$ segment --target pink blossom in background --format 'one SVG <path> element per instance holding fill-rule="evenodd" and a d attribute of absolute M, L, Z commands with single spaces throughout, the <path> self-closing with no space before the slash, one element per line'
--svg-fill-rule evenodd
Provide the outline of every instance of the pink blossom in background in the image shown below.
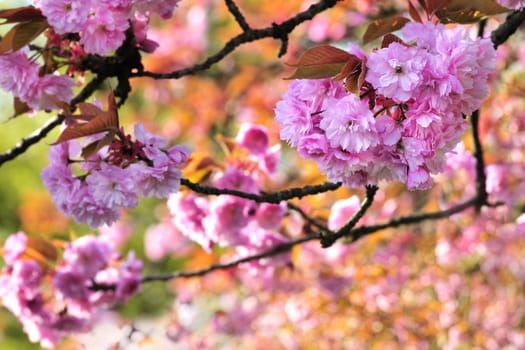
<path fill-rule="evenodd" d="M 282 221 L 287 211 L 287 206 L 285 202 L 279 204 L 263 203 L 258 206 L 256 210 L 255 218 L 259 226 L 264 229 L 273 230 L 279 229 L 282 223 Z"/>
<path fill-rule="evenodd" d="M 348 198 L 349 199 L 340 200 L 334 203 L 331 209 L 329 218 L 328 219 L 328 228 L 331 230 L 337 230 L 344 226 L 359 209 L 361 205 L 361 202 L 358 196 L 355 195 Z"/>
<path fill-rule="evenodd" d="M 203 224 L 203 219 L 209 214 L 209 203 L 205 198 L 199 197 L 191 193 L 184 196 L 183 194 L 177 193 L 169 196 L 167 203 L 168 208 L 172 217 L 173 224 L 186 237 L 202 246 L 207 251 L 211 251 L 214 244 L 213 240 L 207 233 Z"/>
<path fill-rule="evenodd" d="M 109 243 L 116 249 L 121 248 L 133 234 L 133 228 L 130 223 L 121 220 L 109 226 L 108 225 L 104 225 L 99 228 L 100 236 L 101 238 Z"/>
<path fill-rule="evenodd" d="M 246 174 L 240 169 L 232 167 L 228 167 L 214 182 L 216 187 L 222 189 L 228 189 L 240 191 L 248 193 L 257 193 L 260 191 L 257 187 L 256 181 L 251 177 Z"/>
<path fill-rule="evenodd" d="M 99 308 L 112 306 L 119 302 L 124 302 L 137 292 L 140 286 L 142 264 L 131 252 L 126 259 L 121 259 L 110 244 L 94 236 L 84 236 L 68 244 L 61 259 L 55 267 L 48 265 L 45 274 L 50 274 L 52 278 L 51 283 L 35 260 L 11 254 L 0 274 L 0 295 L 4 305 L 21 321 L 25 331 L 32 342 L 38 342 L 43 348 L 54 348 L 61 338 L 72 333 L 87 332 L 93 327 Z M 5 242 L 4 249 L 13 251 L 14 242 L 27 240 L 25 233 L 19 232 Z M 111 274 L 111 280 L 102 277 Z M 99 286 L 106 286 L 102 290 Z M 22 244 L 17 245 L 22 249 Z M 104 304 L 99 302 L 104 299 Z"/>
<path fill-rule="evenodd" d="M 255 155 L 259 155 L 264 154 L 269 146 L 269 141 L 268 132 L 266 128 L 258 125 L 254 125 L 246 123 L 243 123 L 240 128 L 238 133 L 236 137 L 236 142 L 240 145 L 248 149 L 251 153 Z"/>
<path fill-rule="evenodd" d="M 521 9 L 525 7 L 525 1 L 521 0 L 496 0 L 497 3 L 503 6 L 508 8 L 517 10 Z"/>
<path fill-rule="evenodd" d="M 321 14 L 322 15 L 315 16 L 309 24 L 308 29 L 308 34 L 311 40 L 315 42 L 320 42 L 329 40 L 333 41 L 337 41 L 343 38 L 347 31 L 346 27 L 346 23 L 338 21 L 331 22 L 327 15 Z"/>
<path fill-rule="evenodd" d="M 9 236 L 4 243 L 4 247 L 3 258 L 7 264 L 12 264 L 21 257 L 25 250 L 27 245 L 27 237 L 25 233 L 20 231 L 15 234 Z"/>
<path fill-rule="evenodd" d="M 158 261 L 166 256 L 175 255 L 175 256 L 182 255 L 187 252 L 189 247 L 188 240 L 172 222 L 162 222 L 147 228 L 144 239 L 145 252 L 148 258 L 153 261 Z"/>
<path fill-rule="evenodd" d="M 217 198 L 210 202 L 209 211 L 210 209 L 210 215 L 203 219 L 203 224 L 205 229 L 212 240 L 221 246 L 233 246 L 241 244 L 245 241 L 245 237 L 241 232 L 248 224 L 254 215 L 256 210 L 256 206 L 254 202 L 237 197 L 224 195 Z"/>
<path fill-rule="evenodd" d="M 240 257 L 253 253 L 263 251 L 265 247 L 270 247 L 288 240 L 277 231 L 281 227 L 288 210 L 287 206 L 284 202 L 279 204 L 261 203 L 232 195 L 221 195 L 214 197 L 202 197 L 192 193 L 177 193 L 170 196 L 167 203 L 174 226 L 183 235 L 202 246 L 209 253 L 215 244 L 224 247 L 233 247 Z M 209 181 L 213 187 L 220 189 L 227 189 L 256 194 L 260 193 L 263 185 L 274 169 L 265 169 L 260 166 L 261 159 L 271 158 L 271 163 L 279 163 L 280 153 L 280 147 L 270 146 L 266 128 L 259 125 L 245 123 L 241 127 L 235 140 L 236 146 L 246 148 L 251 152 L 250 156 L 240 159 L 230 158 L 226 159 L 227 165 L 223 170 L 214 172 Z M 168 242 L 161 246 L 165 237 L 161 237 L 156 228 L 148 234 L 148 242 L 147 246 L 151 247 L 151 255 L 157 258 L 170 253 L 177 254 L 176 250 L 170 251 Z M 263 264 L 261 269 L 270 279 L 274 269 L 266 269 L 266 258 L 253 265 L 256 272 L 258 264 Z M 282 259 L 277 259 L 276 265 L 281 265 L 288 261 L 287 255 Z"/>

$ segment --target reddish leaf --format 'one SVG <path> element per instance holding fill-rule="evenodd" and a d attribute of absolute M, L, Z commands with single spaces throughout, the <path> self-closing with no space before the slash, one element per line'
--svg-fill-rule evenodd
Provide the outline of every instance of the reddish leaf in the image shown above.
<path fill-rule="evenodd" d="M 108 96 L 108 111 L 103 111 L 94 105 L 82 104 L 78 107 L 87 112 L 87 116 L 83 114 L 79 115 L 67 115 L 71 118 L 79 120 L 87 120 L 87 123 L 78 123 L 67 127 L 61 134 L 56 142 L 58 143 L 103 132 L 112 131 L 117 131 L 119 127 L 118 112 L 116 102 L 113 94 L 111 92 Z M 94 113 L 99 112 L 98 115 Z"/>
<path fill-rule="evenodd" d="M 89 120 L 103 112 L 100 108 L 93 104 L 84 102 L 83 102 L 76 104 L 85 120 Z"/>
<path fill-rule="evenodd" d="M 70 116 L 71 115 L 71 111 L 69 103 L 59 100 L 53 96 L 45 93 L 43 93 L 43 97 L 48 100 L 52 102 L 63 111 L 66 116 Z"/>
<path fill-rule="evenodd" d="M 13 30 L 13 28 L 5 34 L 0 41 L 0 55 L 12 50 L 12 47 L 13 39 L 15 35 L 16 31 Z"/>
<path fill-rule="evenodd" d="M 21 22 L 29 22 L 45 20 L 45 18 L 42 14 L 40 10 L 32 6 L 23 6 L 25 7 L 20 7 L 12 9 L 0 10 L 0 18 L 7 20 L 1 24 Z"/>
<path fill-rule="evenodd" d="M 17 29 L 15 35 L 13 39 L 12 46 L 13 51 L 16 51 L 28 44 L 46 30 L 49 26 L 46 20 L 41 20 L 43 21 L 27 22 L 21 23 L 15 26 Z"/>
<path fill-rule="evenodd" d="M 404 43 L 400 38 L 395 35 L 389 33 L 384 36 L 381 44 L 381 48 L 385 48 L 389 46 L 391 43 L 396 42 L 404 45 Z"/>
<path fill-rule="evenodd" d="M 27 242 L 26 254 L 41 261 L 45 263 L 50 262 L 55 262 L 58 257 L 57 249 L 52 242 L 43 238 L 39 237 L 29 236 Z"/>
<path fill-rule="evenodd" d="M 81 152 L 81 156 L 85 159 L 89 159 L 89 158 L 103 147 L 111 144 L 115 137 L 115 133 L 114 132 L 110 132 L 107 134 L 101 139 L 93 142 L 84 147 Z"/>
<path fill-rule="evenodd" d="M 86 123 L 82 123 L 70 126 L 67 127 L 61 134 L 56 142 L 59 143 L 78 138 L 118 129 L 118 124 L 115 124 L 114 119 L 111 112 L 105 111 L 95 117 Z"/>
<path fill-rule="evenodd" d="M 348 60 L 342 69 L 339 74 L 338 74 L 332 79 L 335 81 L 341 81 L 348 78 L 348 77 L 359 73 L 361 69 L 361 61 L 358 57 L 354 56 L 352 58 Z"/>
<path fill-rule="evenodd" d="M 397 16 L 376 20 L 371 23 L 368 27 L 364 35 L 363 40 L 365 44 L 382 36 L 400 29 L 407 23 L 411 21 L 405 17 Z"/>
<path fill-rule="evenodd" d="M 118 130 L 119 125 L 118 114 L 118 107 L 113 93 L 111 92 L 108 96 L 108 111 L 111 115 L 112 121 L 116 126 Z"/>
<path fill-rule="evenodd" d="M 340 73 L 333 78 L 334 81 L 344 81 L 344 86 L 346 90 L 357 95 L 359 95 L 362 85 L 364 84 L 366 72 L 366 58 L 360 59 L 356 56 L 352 56 L 352 58 L 347 62 L 343 68 Z"/>
<path fill-rule="evenodd" d="M 23 22 L 18 24 L 11 28 L 5 36 L 0 43 L 0 54 L 6 53 L 6 52 L 11 50 L 16 51 L 28 44 L 37 37 L 49 27 L 47 23 L 44 19 L 43 21 L 29 22 Z"/>
<path fill-rule="evenodd" d="M 14 100 L 14 113 L 11 118 L 15 118 L 18 116 L 30 111 L 30 107 L 24 102 L 19 99 L 20 98 L 15 97 Z"/>
<path fill-rule="evenodd" d="M 426 1 L 427 5 L 426 7 L 428 14 L 433 14 L 435 11 L 440 9 L 444 7 L 450 0 L 428 0 Z"/>
<path fill-rule="evenodd" d="M 409 1 L 409 13 L 412 18 L 413 19 L 417 22 L 422 23 L 422 19 L 418 11 L 412 3 L 413 2 Z"/>
<path fill-rule="evenodd" d="M 224 136 L 219 134 L 215 137 L 221 148 L 226 155 L 229 155 L 234 152 L 234 151 L 238 146 L 237 147 L 238 144 L 234 139 L 230 138 Z"/>
<path fill-rule="evenodd" d="M 220 166 L 213 158 L 206 154 L 201 152 L 193 152 L 188 161 L 187 166 L 183 170 L 183 176 L 189 180 L 196 183 L 204 181 L 212 172 L 214 168 L 219 170 Z"/>
<path fill-rule="evenodd" d="M 323 45 L 307 50 L 299 59 L 298 63 L 290 65 L 297 68 L 291 76 L 285 79 L 315 79 L 331 77 L 339 73 L 346 63 L 353 55 L 352 55 L 345 51 L 328 45 Z"/>
<path fill-rule="evenodd" d="M 503 13 L 508 11 L 510 11 L 491 0 L 450 0 L 447 5 L 435 11 L 435 14 L 442 23 L 472 23 L 477 22 L 489 16 Z"/>
<path fill-rule="evenodd" d="M 366 62 L 366 58 L 367 57 L 363 58 L 361 65 L 361 71 L 358 77 L 357 83 L 358 87 L 356 94 L 360 93 L 361 88 L 365 82 L 366 75 L 367 71 Z"/>

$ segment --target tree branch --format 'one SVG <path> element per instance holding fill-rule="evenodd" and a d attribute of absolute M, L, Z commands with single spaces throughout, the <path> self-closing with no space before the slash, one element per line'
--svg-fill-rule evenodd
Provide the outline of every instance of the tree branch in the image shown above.
<path fill-rule="evenodd" d="M 21 140 L 16 146 L 0 155 L 0 166 L 9 161 L 14 159 L 25 152 L 29 147 L 37 143 L 44 138 L 56 127 L 62 123 L 64 119 L 63 115 L 60 114 L 51 119 L 41 128 L 37 130 L 31 135 Z M 71 100 L 70 105 L 73 108 L 78 103 L 87 99 L 100 85 L 104 81 L 105 77 L 97 76 L 87 84 L 78 95 Z"/>
<path fill-rule="evenodd" d="M 214 64 L 220 61 L 226 56 L 243 44 L 266 38 L 273 38 L 282 40 L 282 45 L 278 56 L 281 57 L 286 53 L 287 47 L 288 35 L 300 24 L 306 21 L 311 20 L 314 16 L 323 11 L 334 6 L 339 0 L 322 0 L 317 3 L 310 6 L 308 9 L 285 21 L 280 24 L 274 24 L 270 27 L 259 29 L 254 29 L 244 30 L 244 32 L 229 40 L 220 51 L 209 57 L 203 62 L 187 68 L 167 73 L 158 73 L 146 71 L 132 73 L 129 77 L 150 77 L 156 79 L 177 79 L 187 75 L 191 75 L 208 69 Z"/>
<path fill-rule="evenodd" d="M 402 217 L 393 219 L 385 223 L 371 226 L 362 226 L 348 230 L 344 228 L 349 227 L 354 218 L 357 223 L 360 212 L 365 212 L 368 208 L 365 204 L 372 201 L 375 191 L 373 186 L 367 187 L 367 197 L 360 209 L 348 224 L 338 232 L 344 233 L 340 237 L 349 237 L 352 243 L 366 236 L 384 229 L 391 228 L 423 222 L 444 219 L 461 212 L 476 205 L 479 198 L 475 197 L 445 210 L 434 212 Z M 236 260 L 227 263 L 213 264 L 205 268 L 192 271 L 185 271 L 168 274 L 144 276 L 141 283 L 157 281 L 167 281 L 178 278 L 202 277 L 208 273 L 218 270 L 224 270 L 236 267 L 245 263 L 287 252 L 295 246 L 309 241 L 326 239 L 327 233 L 321 232 L 317 232 L 276 246 L 264 252 L 253 255 Z M 332 232 L 332 235 L 338 234 Z"/>
<path fill-rule="evenodd" d="M 504 23 L 503 23 L 496 29 L 492 32 L 490 37 L 493 44 L 495 48 L 504 43 L 521 25 L 525 19 L 525 9 L 520 11 L 515 11 L 508 15 Z"/>
<path fill-rule="evenodd" d="M 366 185 L 366 197 L 359 209 L 345 225 L 335 233 L 329 233 L 322 235 L 321 240 L 321 244 L 323 248 L 327 248 L 331 246 L 339 239 L 343 237 L 348 235 L 358 222 L 363 216 L 372 204 L 373 200 L 378 189 L 377 186 Z"/>
<path fill-rule="evenodd" d="M 237 6 L 233 0 L 225 0 L 226 6 L 227 4 L 228 9 L 245 33 L 251 30 L 252 30 Z"/>
<path fill-rule="evenodd" d="M 267 193 L 260 195 L 229 189 L 220 189 L 213 187 L 204 186 L 194 183 L 187 179 L 181 179 L 181 184 L 198 193 L 208 195 L 231 195 L 252 200 L 258 203 L 278 203 L 292 199 L 297 198 L 299 199 L 303 197 L 335 190 L 341 187 L 341 183 L 330 183 L 328 182 L 323 184 L 298 188 L 294 188 L 272 193 Z"/>
<path fill-rule="evenodd" d="M 223 270 L 233 268 L 245 263 L 276 255 L 287 252 L 294 246 L 303 243 L 320 238 L 320 234 L 313 234 L 297 239 L 288 241 L 288 242 L 278 245 L 264 252 L 246 257 L 226 263 L 214 264 L 202 269 L 184 272 L 185 271 L 168 274 L 145 276 L 141 282 L 144 283 L 156 281 L 167 281 L 178 278 L 200 277 L 217 270 Z"/>

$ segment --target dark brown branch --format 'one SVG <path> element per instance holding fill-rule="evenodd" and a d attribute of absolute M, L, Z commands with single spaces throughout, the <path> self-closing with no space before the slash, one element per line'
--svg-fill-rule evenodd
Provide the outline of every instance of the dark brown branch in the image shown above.
<path fill-rule="evenodd" d="M 227 4 L 228 9 L 244 32 L 250 31 L 251 29 L 249 25 L 240 11 L 238 7 L 233 0 L 225 0 L 226 6 Z"/>
<path fill-rule="evenodd" d="M 483 151 L 479 135 L 479 111 L 474 111 L 471 117 L 472 130 L 472 134 L 474 145 L 474 156 L 476 160 L 476 191 L 477 195 L 476 210 L 479 211 L 481 207 L 487 204 L 488 194 L 486 188 L 486 181 L 485 164 L 483 155 Z"/>
<path fill-rule="evenodd" d="M 331 246 L 339 239 L 343 237 L 348 235 L 370 207 L 372 203 L 378 188 L 377 186 L 366 186 L 366 197 L 359 209 L 345 225 L 335 233 L 329 233 L 322 235 L 321 244 L 323 248 L 327 248 Z"/>
<path fill-rule="evenodd" d="M 306 213 L 299 207 L 291 203 L 287 203 L 288 209 L 292 210 L 296 212 L 310 225 L 316 228 L 321 231 L 328 231 L 327 227 L 311 217 Z"/>
<path fill-rule="evenodd" d="M 456 205 L 448 209 L 429 213 L 425 213 L 402 217 L 393 219 L 385 223 L 371 226 L 362 226 L 352 230 L 345 235 L 345 237 L 349 237 L 352 242 L 356 241 L 370 234 L 384 229 L 395 228 L 405 225 L 416 224 L 424 221 L 445 219 L 455 214 L 462 212 L 467 209 L 475 206 L 478 201 L 477 196 L 462 203 Z"/>
<path fill-rule="evenodd" d="M 311 19 L 316 15 L 329 8 L 333 7 L 339 0 L 322 0 L 317 3 L 312 5 L 306 10 L 287 20 L 279 24 L 274 24 L 270 27 L 259 29 L 253 29 L 247 30 L 228 41 L 220 51 L 209 57 L 203 62 L 187 68 L 168 73 L 158 73 L 145 71 L 132 73 L 129 77 L 150 77 L 156 79 L 177 79 L 187 75 L 191 75 L 208 69 L 213 65 L 221 60 L 241 45 L 246 43 L 256 41 L 265 38 L 274 38 L 282 41 L 279 57 L 283 56 L 286 52 L 287 48 L 288 35 L 300 24 Z"/>
<path fill-rule="evenodd" d="M 178 278 L 184 278 L 204 276 L 208 273 L 218 270 L 223 270 L 233 268 L 245 263 L 276 255 L 290 251 L 291 248 L 296 245 L 320 238 L 320 234 L 312 234 L 298 239 L 292 240 L 274 247 L 264 252 L 239 259 L 231 262 L 219 264 L 213 264 L 208 267 L 194 271 L 182 272 L 178 272 L 169 274 L 146 276 L 142 279 L 142 283 L 157 281 L 166 281 Z"/>
<path fill-rule="evenodd" d="M 6 162 L 14 159 L 25 152 L 29 147 L 37 143 L 44 138 L 56 127 L 62 123 L 64 119 L 64 115 L 59 115 L 48 121 L 42 128 L 37 130 L 31 135 L 21 140 L 16 146 L 0 155 L 0 166 Z M 88 98 L 100 85 L 105 79 L 97 76 L 87 84 L 77 96 L 73 98 L 70 104 L 72 108 L 78 103 Z"/>
<path fill-rule="evenodd" d="M 258 203 L 278 203 L 292 199 L 297 198 L 299 199 L 303 197 L 335 190 L 341 187 L 341 183 L 330 183 L 328 182 L 323 184 L 312 186 L 308 186 L 297 188 L 292 188 L 278 192 L 262 194 L 261 195 L 243 192 L 242 191 L 227 189 L 219 189 L 214 187 L 204 186 L 194 183 L 187 179 L 181 179 L 181 184 L 198 193 L 208 195 L 231 195 L 252 200 Z"/>
<path fill-rule="evenodd" d="M 525 19 L 525 9 L 520 11 L 515 11 L 508 15 L 504 23 L 503 23 L 496 29 L 492 32 L 490 37 L 493 44 L 495 48 L 504 43 L 510 36 L 516 32 L 516 31 L 521 25 Z"/>

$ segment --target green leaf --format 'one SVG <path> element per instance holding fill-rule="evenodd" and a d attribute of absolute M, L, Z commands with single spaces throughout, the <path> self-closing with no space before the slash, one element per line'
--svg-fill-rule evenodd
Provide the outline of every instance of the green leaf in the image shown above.
<path fill-rule="evenodd" d="M 395 17 L 390 17 L 376 20 L 371 23 L 368 27 L 363 37 L 363 41 L 365 44 L 370 42 L 385 35 L 400 29 L 407 23 L 411 21 L 405 17 L 399 16 L 393 16 Z"/>
<path fill-rule="evenodd" d="M 289 64 L 297 69 L 295 71 L 290 77 L 284 79 L 318 79 L 331 77 L 337 75 L 348 61 L 350 59 L 355 56 L 343 50 L 327 45 L 322 45 L 308 50 L 302 55 L 296 64 Z"/>

